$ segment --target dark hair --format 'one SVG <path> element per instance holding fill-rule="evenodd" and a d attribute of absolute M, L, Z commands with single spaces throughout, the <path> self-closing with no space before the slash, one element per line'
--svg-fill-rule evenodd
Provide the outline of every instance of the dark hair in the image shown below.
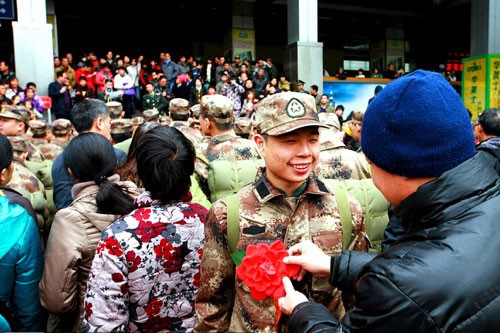
<path fill-rule="evenodd" d="M 64 75 L 62 74 L 66 73 L 62 70 L 60 70 L 56 72 L 56 78 L 58 78 L 62 76 Z"/>
<path fill-rule="evenodd" d="M 170 115 L 172 119 L 172 120 L 177 121 L 187 121 L 189 118 L 189 114 L 183 115 L 170 113 Z"/>
<path fill-rule="evenodd" d="M 28 87 L 32 87 L 36 88 L 37 87 L 35 83 L 33 82 L 28 82 L 26 85 L 26 89 L 30 88 Z"/>
<path fill-rule="evenodd" d="M 342 104 L 338 104 L 340 105 L 337 105 L 335 110 L 338 110 L 339 109 L 343 111 L 345 110 L 344 106 Z"/>
<path fill-rule="evenodd" d="M 75 129 L 79 133 L 89 131 L 92 127 L 94 120 L 100 116 L 105 117 L 109 117 L 109 111 L 106 105 L 103 101 L 95 99 L 87 99 L 80 102 L 73 107 L 71 114 L 71 121 Z"/>
<path fill-rule="evenodd" d="M 92 69 L 93 65 L 92 62 L 88 60 L 84 62 L 83 65 L 85 67 L 91 67 Z"/>
<path fill-rule="evenodd" d="M 488 135 L 500 136 L 500 108 L 490 108 L 481 113 L 478 120 L 483 129 L 484 133 Z"/>
<path fill-rule="evenodd" d="M 227 131 L 233 128 L 233 126 L 234 126 L 232 121 L 228 123 L 221 123 L 215 122 L 213 117 L 209 115 L 206 111 L 202 110 L 201 109 L 200 113 L 203 117 L 207 119 L 211 119 L 218 131 Z"/>
<path fill-rule="evenodd" d="M 11 164 L 13 159 L 13 153 L 12 146 L 10 142 L 7 138 L 7 137 L 2 134 L 0 134 L 0 172 Z"/>
<path fill-rule="evenodd" d="M 110 83 L 114 82 L 110 79 L 105 79 L 104 83 L 106 84 L 107 83 L 112 82 Z"/>
<path fill-rule="evenodd" d="M 119 133 L 111 133 L 111 137 L 113 138 L 113 141 L 115 144 L 120 143 L 131 138 L 132 137 L 132 133 L 130 130 L 129 132 Z"/>
<path fill-rule="evenodd" d="M 313 90 L 318 91 L 318 86 L 316 85 L 312 85 L 310 86 Z"/>
<path fill-rule="evenodd" d="M 143 183 L 146 190 L 150 192 L 153 199 L 157 199 L 165 203 L 178 200 L 187 193 L 191 184 L 190 177 L 194 171 L 195 150 L 193 145 L 177 128 L 160 126 L 152 129 L 144 135 L 137 147 L 137 167 L 139 177 Z"/>
<path fill-rule="evenodd" d="M 139 185 L 139 180 L 137 176 L 137 162 L 136 164 L 137 146 L 146 132 L 156 127 L 161 126 L 159 122 L 145 122 L 138 127 L 135 131 L 132 138 L 128 153 L 127 158 L 123 164 L 118 170 L 119 175 L 122 180 L 128 180 L 133 182 Z"/>
<path fill-rule="evenodd" d="M 81 182 L 94 181 L 100 187 L 96 197 L 96 202 L 99 213 L 108 214 L 123 215 L 129 213 L 134 209 L 133 204 L 133 198 L 122 189 L 118 184 L 108 181 L 107 177 L 113 175 L 117 162 L 116 154 L 112 145 L 104 136 L 94 133 L 83 133 L 71 140 L 65 149 L 63 157 L 65 167 L 70 169 L 75 179 Z"/>
<path fill-rule="evenodd" d="M 326 96 L 328 98 L 330 97 L 326 94 L 323 94 L 319 97 L 323 98 L 321 97 Z"/>

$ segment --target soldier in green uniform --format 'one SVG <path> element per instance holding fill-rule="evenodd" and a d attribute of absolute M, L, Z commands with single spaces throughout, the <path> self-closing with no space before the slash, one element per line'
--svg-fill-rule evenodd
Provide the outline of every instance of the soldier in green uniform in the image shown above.
<path fill-rule="evenodd" d="M 31 143 L 29 138 L 26 134 L 28 128 L 28 123 L 30 119 L 30 115 L 29 111 L 19 106 L 13 106 L 3 105 L 0 110 L 0 133 L 6 135 L 10 141 L 15 137 L 19 136 L 22 140 L 26 141 L 26 149 L 27 151 L 26 160 L 36 162 L 43 162 L 45 158 L 38 148 Z"/>
<path fill-rule="evenodd" d="M 212 168 L 214 173 L 219 172 L 217 165 L 212 162 L 221 161 L 234 162 L 244 160 L 261 160 L 261 157 L 254 142 L 240 137 L 236 135 L 233 128 L 234 116 L 234 103 L 228 98 L 221 95 L 206 95 L 201 98 L 200 127 L 204 135 L 210 137 L 207 143 L 198 144 L 199 152 L 195 164 L 195 169 L 203 190 L 209 193 L 213 201 L 214 195 L 214 191 L 220 192 L 222 190 L 216 181 L 208 181 L 209 173 L 209 169 Z M 252 172 L 248 167 L 246 170 L 242 170 L 238 173 Z M 253 178 L 256 172 L 256 168 L 253 172 Z M 223 176 L 231 176 L 227 174 Z"/>
<path fill-rule="evenodd" d="M 338 117 L 335 113 L 320 113 L 319 118 L 321 122 L 329 127 L 328 129 L 320 128 L 320 157 L 317 165 L 315 169 L 316 175 L 321 178 L 330 179 L 358 179 L 371 178 L 371 173 L 369 165 L 365 157 L 362 155 L 346 148 L 345 144 L 340 140 L 340 125 Z"/>
<path fill-rule="evenodd" d="M 52 133 L 49 131 L 47 122 L 44 120 L 40 120 L 32 120 L 28 123 L 32 133 L 31 142 L 39 149 L 46 158 L 52 161 L 65 149 L 59 145 L 52 143 Z"/>
<path fill-rule="evenodd" d="M 6 186 L 19 192 L 30 201 L 37 215 L 37 219 L 39 230 L 46 240 L 47 239 L 49 227 L 48 222 L 49 212 L 47 206 L 47 199 L 44 185 L 41 180 L 36 177 L 34 173 L 29 170 L 24 164 L 27 153 L 27 141 L 18 135 L 9 139 L 11 143 L 14 155 L 14 167 L 12 177 Z"/>
<path fill-rule="evenodd" d="M 53 137 L 52 143 L 59 146 L 64 149 L 67 145 L 72 136 L 73 131 L 73 127 L 70 121 L 61 117 L 60 119 L 54 120 L 52 124 L 51 130 Z"/>
<path fill-rule="evenodd" d="M 294 84 L 295 84 L 295 92 L 304 93 L 308 94 L 308 93 L 304 88 L 305 82 L 301 80 L 296 80 Z"/>
<path fill-rule="evenodd" d="M 146 88 L 147 94 L 143 96 L 143 109 L 154 109 L 158 110 L 161 114 L 165 114 L 168 110 L 169 103 L 161 93 L 154 92 L 154 87 L 152 83 L 147 83 Z"/>
<path fill-rule="evenodd" d="M 126 140 L 131 139 L 132 135 L 132 123 L 130 119 L 113 119 L 111 122 L 110 132 L 113 140 L 113 143 L 116 144 L 123 142 Z"/>
<path fill-rule="evenodd" d="M 200 131 L 190 127 L 190 125 L 188 121 L 190 117 L 190 109 L 189 102 L 185 99 L 179 98 L 175 98 L 170 101 L 169 110 L 170 117 L 171 121 L 170 126 L 176 128 L 180 131 L 192 142 L 195 147 L 200 143 L 203 137 Z"/>
<path fill-rule="evenodd" d="M 343 230 L 336 198 L 328 187 L 316 177 L 313 171 L 319 157 L 320 149 L 318 128 L 326 126 L 320 123 L 315 108 L 315 100 L 311 95 L 287 92 L 269 96 L 256 105 L 255 125 L 259 133 L 254 139 L 265 161 L 266 166 L 257 180 L 239 191 L 237 199 L 239 231 L 236 246 L 236 251 L 245 251 L 248 244 L 271 243 L 278 239 L 284 242 L 286 248 L 305 240 L 311 240 L 330 255 L 340 253 L 342 249 Z M 200 288 L 196 303 L 196 331 L 267 332 L 281 331 L 286 328 L 283 322 L 275 328 L 276 315 L 273 301 L 268 298 L 259 302 L 252 297 L 247 286 L 235 276 L 235 265 L 231 259 L 227 233 L 229 221 L 228 216 L 228 200 L 222 199 L 212 205 L 205 222 L 205 242 L 201 270 Z M 339 318 L 345 313 L 340 291 L 328 285 L 327 279 L 308 276 L 294 287 L 306 294 L 310 300 L 322 302 Z M 351 214 L 349 248 L 367 252 L 367 241 L 361 208 L 358 202 L 348 196 L 344 204 L 350 206 Z"/>

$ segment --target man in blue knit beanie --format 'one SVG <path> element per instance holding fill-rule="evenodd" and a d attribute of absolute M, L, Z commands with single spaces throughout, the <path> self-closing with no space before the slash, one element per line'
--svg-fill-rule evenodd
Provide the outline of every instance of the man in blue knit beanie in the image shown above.
<path fill-rule="evenodd" d="M 500 327 L 500 259 L 500 238 L 498 234 L 500 211 L 500 178 L 496 170 L 497 160 L 487 151 L 474 152 L 474 138 L 468 114 L 459 96 L 440 74 L 419 70 L 392 81 L 370 104 L 364 116 L 362 132 L 362 149 L 370 161 L 373 181 L 389 202 L 395 206 L 395 212 L 406 233 L 379 256 L 347 250 L 338 256 L 329 257 L 309 241 L 291 247 L 285 262 L 297 264 L 316 275 L 329 275 L 331 284 L 343 291 L 354 291 L 356 298 L 355 308 L 346 314 L 342 323 L 331 316 L 323 305 L 308 302 L 302 294 L 296 292 L 287 277 L 283 280 L 287 295 L 278 301 L 283 312 L 290 315 L 288 327 L 291 332 L 452 332 L 480 332 L 497 331 Z"/>

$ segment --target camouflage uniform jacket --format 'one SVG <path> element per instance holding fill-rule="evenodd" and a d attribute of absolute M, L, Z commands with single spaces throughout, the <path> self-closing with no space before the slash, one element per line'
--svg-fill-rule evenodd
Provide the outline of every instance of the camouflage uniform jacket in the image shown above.
<path fill-rule="evenodd" d="M 287 248 L 304 240 L 311 240 L 329 255 L 342 253 L 342 230 L 339 210 L 335 198 L 330 190 L 312 173 L 303 192 L 299 197 L 285 197 L 281 191 L 270 185 L 264 174 L 256 182 L 245 187 L 239 191 L 239 219 L 240 234 L 237 249 L 245 251 L 248 244 L 271 243 L 277 239 L 282 240 Z M 201 280 L 200 289 L 196 302 L 196 312 L 197 322 L 195 330 L 199 332 L 213 331 L 250 332 L 274 332 L 275 310 L 273 303 L 269 298 L 263 301 L 253 299 L 246 285 L 235 276 L 235 266 L 230 256 L 227 238 L 227 213 L 226 200 L 222 199 L 213 204 L 207 216 L 205 224 L 205 244 L 201 267 Z M 327 278 L 314 278 L 308 277 L 299 284 L 294 282 L 296 289 L 306 294 L 310 300 L 326 304 L 335 315 L 342 316 L 344 311 L 340 292 L 329 285 Z M 367 242 L 362 212 L 358 202 L 349 197 L 353 224 L 350 248 L 367 252 Z M 282 322 L 278 331 L 283 331 L 287 325 Z"/>
<path fill-rule="evenodd" d="M 33 140 L 32 143 L 40 150 L 44 157 L 53 161 L 64 149 L 64 148 L 59 145 L 52 142 L 49 143 L 48 140 L 42 140 L 36 139 L 38 140 Z"/>
<path fill-rule="evenodd" d="M 232 160 L 250 160 L 261 159 L 261 157 L 254 142 L 250 140 L 239 137 L 234 132 L 230 131 L 230 132 L 220 134 L 213 137 L 209 140 L 207 144 L 199 143 L 197 153 L 201 153 L 205 157 L 208 162 L 219 160 L 231 161 Z M 195 171 L 201 186 L 204 191 L 208 188 L 207 181 L 209 170 L 208 164 L 200 158 L 196 158 L 195 165 Z"/>
<path fill-rule="evenodd" d="M 180 131 L 192 142 L 196 148 L 203 138 L 203 136 L 199 130 L 190 127 L 187 121 L 173 121 L 170 125 L 171 127 L 175 127 L 176 128 Z"/>
<path fill-rule="evenodd" d="M 19 192 L 30 201 L 37 215 L 38 225 L 40 232 L 44 232 L 45 227 L 45 223 L 48 219 L 47 203 L 44 185 L 30 170 L 17 160 L 14 160 L 14 169 L 11 180 L 9 182 L 6 186 Z"/>
<path fill-rule="evenodd" d="M 69 142 L 64 140 L 60 140 L 60 139 L 55 138 L 50 142 L 52 143 L 59 146 L 64 149 L 68 144 Z"/>
<path fill-rule="evenodd" d="M 360 179 L 371 178 L 371 173 L 369 165 L 364 156 L 346 148 L 344 144 L 340 142 L 327 141 L 321 143 L 321 151 L 318 163 L 315 169 L 315 172 L 319 178 L 330 179 Z"/>
<path fill-rule="evenodd" d="M 42 162 L 45 160 L 45 156 L 42 153 L 31 141 L 26 135 L 25 137 L 26 142 L 27 146 L 27 151 L 26 160 L 36 162 Z"/>

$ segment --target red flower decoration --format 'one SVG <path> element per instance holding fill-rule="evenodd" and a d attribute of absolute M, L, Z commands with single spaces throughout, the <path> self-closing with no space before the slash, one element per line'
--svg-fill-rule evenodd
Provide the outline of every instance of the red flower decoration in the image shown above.
<path fill-rule="evenodd" d="M 193 278 L 194 280 L 193 279 L 193 284 L 195 287 L 199 287 L 200 285 L 200 283 L 201 273 L 199 272 L 195 274 Z"/>
<path fill-rule="evenodd" d="M 148 304 L 145 308 L 145 312 L 147 313 L 148 317 L 150 317 L 154 316 L 159 313 L 163 304 L 163 301 L 159 300 L 156 298 L 155 298 L 151 300 L 150 304 Z"/>
<path fill-rule="evenodd" d="M 140 221 L 137 229 L 136 230 L 136 234 L 140 237 L 142 242 L 150 242 L 152 238 L 154 238 L 161 234 L 161 232 L 165 229 L 165 225 L 162 223 L 155 223 L 143 221 Z"/>
<path fill-rule="evenodd" d="M 120 273 L 113 273 L 112 275 L 112 279 L 113 281 L 118 283 L 119 282 L 125 281 L 124 280 L 124 278 L 122 274 Z"/>
<path fill-rule="evenodd" d="M 109 237 L 104 240 L 105 248 L 108 249 L 108 253 L 112 255 L 121 256 L 123 253 L 121 246 L 117 240 L 113 238 L 109 238 Z"/>
<path fill-rule="evenodd" d="M 85 303 L 85 318 L 87 321 L 89 317 L 93 314 L 92 307 L 93 306 L 92 303 L 86 302 Z"/>
<path fill-rule="evenodd" d="M 156 253 L 156 257 L 159 258 L 170 259 L 172 256 L 172 251 L 174 251 L 174 247 L 171 244 L 170 245 L 164 237 L 160 242 L 160 244 L 154 247 L 154 252 Z"/>
<path fill-rule="evenodd" d="M 145 208 L 140 208 L 131 216 L 138 221 L 142 221 L 146 220 L 150 218 L 151 209 Z"/>
<path fill-rule="evenodd" d="M 129 273 L 136 271 L 141 262 L 141 258 L 134 253 L 133 251 L 130 251 L 126 253 L 126 257 L 128 268 Z"/>
<path fill-rule="evenodd" d="M 279 239 L 269 246 L 263 242 L 257 246 L 253 245 L 247 245 L 246 254 L 241 263 L 236 269 L 237 277 L 244 282 L 250 290 L 252 297 L 258 300 L 263 300 L 268 296 L 272 299 L 276 300 L 281 297 L 285 296 L 285 292 L 282 281 L 283 276 L 291 277 L 297 274 L 300 269 L 300 265 L 292 265 L 283 263 L 283 258 L 288 255 L 284 245 Z"/>

